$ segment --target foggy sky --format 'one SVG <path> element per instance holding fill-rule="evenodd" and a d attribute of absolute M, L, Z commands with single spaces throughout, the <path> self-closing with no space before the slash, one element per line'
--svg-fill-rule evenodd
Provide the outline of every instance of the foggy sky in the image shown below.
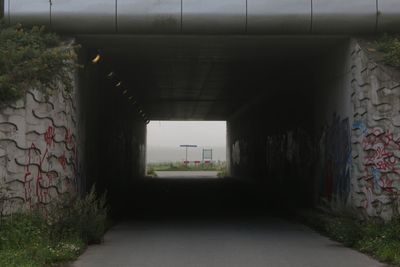
<path fill-rule="evenodd" d="M 151 147 L 178 147 L 183 144 L 191 144 L 203 147 L 226 147 L 226 121 L 155 121 L 151 121 L 147 127 L 147 145 Z"/>

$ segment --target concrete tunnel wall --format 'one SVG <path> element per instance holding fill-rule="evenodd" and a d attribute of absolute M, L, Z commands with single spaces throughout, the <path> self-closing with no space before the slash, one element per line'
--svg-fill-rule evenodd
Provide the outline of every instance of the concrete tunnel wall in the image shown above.
<path fill-rule="evenodd" d="M 257 96 L 255 101 L 228 120 L 228 156 L 231 175 L 237 177 L 251 177 L 268 189 L 273 202 L 286 203 L 289 207 L 294 207 L 317 204 L 322 198 L 332 201 L 338 201 L 357 208 L 365 217 L 379 217 L 387 220 L 395 214 L 399 214 L 399 170 L 400 131 L 398 122 L 400 107 L 400 73 L 384 65 L 371 54 L 364 43 L 352 39 L 335 48 L 330 54 L 312 63 L 310 69 L 300 68 L 297 73 L 287 70 L 285 84 L 280 86 L 287 91 L 268 98 Z M 288 91 L 290 86 L 295 86 L 298 90 Z M 301 75 L 307 75 L 301 79 Z"/>
<path fill-rule="evenodd" d="M 118 212 L 118 208 L 126 206 L 125 200 L 129 197 L 132 179 L 143 177 L 145 170 L 145 156 L 146 128 L 143 120 L 115 87 L 115 82 L 106 78 L 109 70 L 103 64 L 93 65 L 90 58 L 91 52 L 81 48 L 79 58 L 82 68 L 74 75 L 75 87 L 69 96 L 60 87 L 48 99 L 32 87 L 23 99 L 0 107 L 0 214 L 6 216 L 22 210 L 31 210 L 36 207 L 43 208 L 65 195 L 73 196 L 84 195 L 94 184 L 99 193 L 107 192 L 113 211 Z"/>
<path fill-rule="evenodd" d="M 264 83 L 265 88 L 260 94 L 254 96 L 254 100 L 248 103 L 236 113 L 227 120 L 227 142 L 230 176 L 241 178 L 249 178 L 256 182 L 261 183 L 260 187 L 265 187 L 267 191 L 265 199 L 275 199 L 282 207 L 291 205 L 288 201 L 295 199 L 309 203 L 310 194 L 305 192 L 312 187 L 312 181 L 308 179 L 312 174 L 311 169 L 304 166 L 311 164 L 310 160 L 312 140 L 309 135 L 313 128 L 313 97 L 312 93 L 313 85 L 305 74 L 311 72 L 305 70 L 309 64 L 302 64 L 298 61 L 298 65 L 287 65 L 275 70 L 274 82 Z M 273 91 L 272 95 L 269 91 Z"/>
<path fill-rule="evenodd" d="M 109 71 L 108 66 L 101 63 L 95 65 L 91 63 L 90 51 L 82 51 L 80 58 L 81 62 L 84 66 L 79 75 L 82 113 L 81 124 L 83 131 L 82 137 L 84 146 L 84 153 L 86 188 L 95 184 L 98 192 L 106 192 L 114 211 L 118 212 L 118 207 L 124 207 L 125 198 L 129 197 L 132 180 L 145 175 L 145 161 L 146 125 L 142 118 L 138 115 L 137 108 L 131 105 L 116 86 L 116 82 L 108 77 Z"/>
<path fill-rule="evenodd" d="M 311 206 L 317 204 L 322 197 L 328 200 L 336 197 L 345 202 L 350 203 L 351 179 L 351 127 L 354 113 L 351 98 L 353 92 L 352 85 L 353 76 L 351 71 L 352 63 L 351 52 L 355 44 L 349 40 L 343 42 L 332 50 L 330 54 L 303 65 L 299 63 L 294 69 L 285 69 L 280 85 L 280 93 L 267 97 L 260 97 L 239 114 L 232 117 L 228 120 L 228 143 L 231 174 L 237 177 L 246 177 L 246 173 L 250 172 L 252 177 L 269 189 L 270 194 L 281 202 L 291 207 L 300 206 Z"/>
<path fill-rule="evenodd" d="M 266 199 L 279 202 L 281 206 L 292 208 L 315 205 L 322 199 L 339 201 L 355 207 L 367 217 L 380 217 L 386 220 L 399 211 L 399 197 L 395 194 L 400 187 L 397 170 L 400 147 L 400 128 L 398 122 L 400 77 L 398 72 L 383 65 L 369 54 L 361 42 L 354 39 L 344 39 L 323 57 L 301 59 L 295 63 L 279 64 L 275 70 L 269 66 L 265 71 L 273 72 L 265 84 L 265 89 L 227 118 L 228 166 L 231 176 L 251 179 L 267 189 Z M 84 132 L 86 185 L 96 183 L 101 191 L 108 190 L 113 207 L 123 207 L 128 202 L 132 184 L 136 178 L 144 176 L 145 170 L 145 156 L 146 128 L 142 118 L 115 86 L 115 82 L 106 78 L 109 71 L 107 64 L 87 64 L 80 75 L 82 112 L 81 126 Z M 261 79 L 248 84 L 253 87 L 263 83 Z M 82 56 L 86 62 L 90 61 L 89 56 Z"/>
<path fill-rule="evenodd" d="M 71 93 L 66 93 L 61 86 L 48 97 L 33 88 L 29 89 L 23 98 L 13 103 L 0 105 L 0 216 L 8 216 L 15 212 L 32 210 L 36 208 L 44 208 L 63 197 L 72 197 L 82 194 L 85 189 L 83 176 L 84 172 L 83 157 L 84 150 L 82 140 L 80 139 L 82 128 L 80 124 L 80 100 L 77 79 Z"/>
<path fill-rule="evenodd" d="M 305 59 L 294 64 L 282 64 L 272 68 L 260 69 L 263 65 L 254 66 L 258 71 L 246 86 L 265 86 L 265 89 L 227 118 L 228 155 L 229 171 L 233 177 L 249 178 L 265 187 L 276 201 L 291 207 L 316 204 L 320 198 L 342 201 L 355 207 L 366 216 L 387 219 L 400 212 L 399 183 L 400 137 L 400 72 L 384 65 L 370 52 L 362 41 L 350 39 L 340 43 L 325 56 L 319 58 Z M 114 210 L 124 209 L 129 200 L 133 181 L 145 174 L 146 125 L 136 108 L 116 86 L 115 80 L 107 78 L 110 71 L 108 64 L 92 64 L 91 59 L 94 53 L 81 48 L 80 62 L 84 67 L 78 72 L 74 98 L 66 98 L 60 93 L 47 102 L 31 92 L 24 100 L 4 108 L 0 113 L 0 171 L 3 184 L 13 185 L 5 211 L 8 215 L 21 206 L 31 207 L 31 201 L 45 204 L 65 192 L 84 193 L 95 183 L 100 192 L 107 191 Z M 270 72 L 272 79 L 251 80 L 264 71 Z M 31 167 L 37 169 L 43 163 L 42 168 L 30 179 L 24 180 Z M 44 162 L 42 158 L 46 151 L 51 153 Z M 33 142 L 36 148 L 30 147 Z"/>

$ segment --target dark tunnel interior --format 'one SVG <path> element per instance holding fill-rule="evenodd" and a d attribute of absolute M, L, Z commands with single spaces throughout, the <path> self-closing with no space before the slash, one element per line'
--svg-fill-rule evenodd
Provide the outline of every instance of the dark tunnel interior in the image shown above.
<path fill-rule="evenodd" d="M 115 217 L 128 217 L 132 218 L 182 216 L 259 216 L 266 212 L 281 212 L 314 205 L 321 193 L 315 181 L 317 161 L 313 156 L 313 149 L 321 127 L 319 121 L 328 116 L 328 108 L 325 103 L 330 91 L 335 90 L 335 64 L 339 70 L 343 60 L 336 55 L 343 54 L 349 40 L 345 37 L 307 36 L 135 36 L 78 36 L 77 41 L 82 44 L 80 59 L 84 67 L 79 74 L 81 121 L 80 131 L 84 139 L 85 174 L 82 180 L 86 189 L 95 184 L 100 193 L 106 191 Z M 227 120 L 227 156 L 229 177 L 215 180 L 145 179 L 146 125 L 147 120 Z M 95 65 L 91 61 L 98 53 L 102 58 Z M 286 148 L 293 143 L 291 151 Z"/>

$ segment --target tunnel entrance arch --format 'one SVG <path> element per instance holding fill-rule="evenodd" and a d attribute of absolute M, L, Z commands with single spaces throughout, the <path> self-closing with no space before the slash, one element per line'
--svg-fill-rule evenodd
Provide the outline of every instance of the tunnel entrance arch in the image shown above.
<path fill-rule="evenodd" d="M 276 198 L 309 205 L 330 187 L 315 180 L 316 165 L 320 164 L 315 153 L 317 143 L 325 126 L 347 118 L 350 113 L 351 82 L 347 65 L 351 42 L 347 37 L 319 36 L 154 36 L 93 36 L 83 35 L 76 38 L 82 44 L 86 52 L 80 59 L 91 65 L 81 73 L 81 82 L 85 83 L 83 97 L 93 109 L 86 130 L 98 135 L 96 144 L 105 144 L 108 154 L 101 154 L 99 149 L 89 145 L 101 164 L 89 166 L 105 189 L 115 187 L 116 199 L 120 198 L 134 180 L 145 176 L 146 124 L 151 120 L 227 120 L 227 162 L 230 176 L 264 184 Z M 102 59 L 94 65 L 92 61 L 99 54 Z M 105 131 L 103 121 L 110 122 Z"/>

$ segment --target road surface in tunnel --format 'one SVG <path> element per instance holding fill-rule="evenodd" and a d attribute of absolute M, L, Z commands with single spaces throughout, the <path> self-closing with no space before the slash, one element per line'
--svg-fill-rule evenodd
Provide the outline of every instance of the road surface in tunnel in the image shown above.
<path fill-rule="evenodd" d="M 365 255 L 345 247 L 322 236 L 305 226 L 294 221 L 283 211 L 278 202 L 268 198 L 260 186 L 231 179 L 163 178 L 146 178 L 135 183 L 125 207 L 125 218 L 118 223 L 107 233 L 103 244 L 90 246 L 87 250 L 72 266 L 77 267 L 129 267 L 233 267 L 302 266 L 306 267 L 315 266 L 328 267 L 347 266 L 352 267 L 385 266 Z"/>
<path fill-rule="evenodd" d="M 207 178 L 217 178 L 218 176 L 218 171 L 157 171 L 155 172 L 158 178 Z"/>

